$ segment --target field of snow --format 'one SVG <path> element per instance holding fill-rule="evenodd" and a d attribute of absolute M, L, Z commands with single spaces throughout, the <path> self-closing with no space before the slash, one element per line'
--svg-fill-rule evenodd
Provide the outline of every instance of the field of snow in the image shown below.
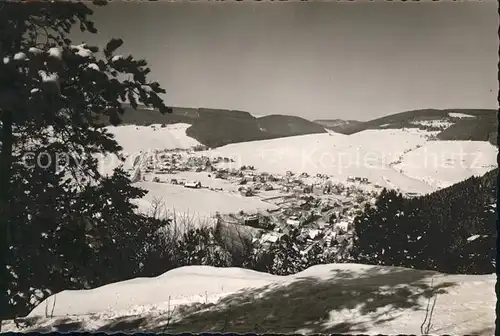
<path fill-rule="evenodd" d="M 429 142 L 422 147 L 405 154 L 401 163 L 394 166 L 397 169 L 401 169 L 404 175 L 420 180 L 425 181 L 436 188 L 444 188 L 466 179 L 472 176 L 480 176 L 493 169 L 497 166 L 496 160 L 497 148 L 488 142 L 478 141 L 438 141 L 434 142 Z"/>
<path fill-rule="evenodd" d="M 314 175 L 318 173 L 331 175 L 334 180 L 345 180 L 349 176 L 367 177 L 372 183 L 406 192 L 425 194 L 445 186 L 456 183 L 473 175 L 480 175 L 489 170 L 495 159 L 495 147 L 487 142 L 483 142 L 429 141 L 430 132 L 410 128 L 402 130 L 391 129 L 387 130 L 368 130 L 350 135 L 344 135 L 336 133 L 308 135 L 227 145 L 216 149 L 198 153 L 199 155 L 232 157 L 236 162 L 223 164 L 221 166 L 234 168 L 244 165 L 252 165 L 260 171 L 283 174 L 288 170 L 298 173 L 305 172 Z M 452 170 L 438 163 L 433 165 L 435 157 L 446 157 L 447 153 L 466 153 L 466 159 L 471 164 L 455 165 Z M 411 169 L 407 167 L 418 167 L 417 161 L 430 162 L 425 169 L 417 173 L 417 168 Z M 478 157 L 479 165 L 473 165 L 472 160 Z M 410 155 L 415 151 L 415 156 Z M 412 161 L 405 163 L 407 159 Z"/>
<path fill-rule="evenodd" d="M 237 193 L 240 185 L 234 183 L 228 180 L 222 179 L 216 179 L 214 173 L 200 172 L 184 171 L 186 172 L 180 172 L 173 174 L 153 174 L 157 177 L 162 181 L 168 182 L 173 179 L 177 179 L 177 181 L 201 181 L 202 186 L 210 188 L 222 188 L 224 192 Z"/>
<path fill-rule="evenodd" d="M 345 180 L 350 176 L 366 177 L 372 182 L 387 187 L 397 186 L 403 191 L 423 193 L 431 192 L 435 189 L 422 181 L 407 177 L 394 170 L 391 166 L 403 153 L 427 142 L 427 132 L 410 129 L 408 130 L 368 130 L 348 136 L 336 133 L 308 135 L 234 144 L 229 145 L 212 150 L 198 153 L 199 155 L 233 157 L 234 163 L 221 164 L 221 166 L 234 168 L 244 165 L 252 165 L 260 171 L 282 174 L 289 170 L 299 173 L 306 172 L 313 176 L 318 173 L 332 175 L 335 180 Z"/>
<path fill-rule="evenodd" d="M 106 128 L 110 133 L 114 135 L 115 139 L 123 149 L 122 154 L 126 157 L 125 161 L 120 160 L 116 155 L 112 154 L 105 155 L 97 154 L 95 156 L 99 161 L 99 170 L 101 174 L 106 175 L 111 174 L 115 168 L 121 166 L 125 169 L 131 168 L 136 157 L 142 153 L 155 150 L 189 149 L 201 144 L 198 141 L 186 135 L 186 129 L 190 127 L 190 124 L 178 123 L 164 126 L 163 128 L 160 124 L 155 124 L 148 126 L 124 125 L 120 126 L 110 126 Z"/>
<path fill-rule="evenodd" d="M 254 213 L 258 211 L 265 211 L 276 208 L 276 206 L 253 197 L 245 197 L 238 194 L 232 194 L 204 189 L 192 189 L 181 186 L 164 183 L 144 182 L 140 182 L 133 184 L 139 187 L 148 190 L 148 194 L 138 201 L 139 211 L 147 213 L 156 199 L 164 199 L 166 209 L 170 214 L 174 211 L 179 214 L 191 215 L 205 219 L 213 217 L 218 210 L 221 213 L 236 213 L 242 210 L 246 213 Z"/>
<path fill-rule="evenodd" d="M 346 181 L 349 176 L 366 177 L 371 183 L 405 192 L 425 194 L 461 181 L 473 175 L 483 174 L 492 168 L 495 163 L 496 152 L 495 147 L 485 142 L 430 141 L 429 136 L 436 133 L 413 128 L 389 129 L 367 130 L 351 135 L 345 135 L 333 132 L 326 134 L 315 134 L 233 144 L 214 149 L 193 154 L 198 155 L 232 157 L 236 162 L 217 164 L 218 167 L 238 168 L 243 165 L 252 165 L 259 171 L 280 174 L 290 170 L 298 174 L 305 172 L 313 176 L 319 173 L 330 175 L 333 181 Z M 204 215 L 212 214 L 216 211 L 234 211 L 265 208 L 266 204 L 254 198 L 244 198 L 238 195 L 227 195 L 228 191 L 233 192 L 238 188 L 225 181 L 216 180 L 203 173 L 186 172 L 180 174 L 159 176 L 163 181 L 171 178 L 200 180 L 204 186 L 224 189 L 224 193 L 217 193 L 207 190 L 192 190 L 165 184 L 147 183 L 143 185 L 151 191 L 141 203 L 141 209 L 147 208 L 153 198 L 158 197 L 168 199 L 172 207 L 182 212 L 186 209 Z M 125 153 L 135 153 L 156 149 L 189 148 L 200 144 L 195 140 L 185 135 L 188 124 L 175 124 L 162 128 L 158 124 L 154 127 L 121 126 L 109 128 L 123 148 Z M 101 160 L 101 171 L 108 173 L 122 163 L 116 156 L 109 156 Z M 134 156 L 130 155 L 123 166 L 131 166 Z M 456 155 L 463 155 L 460 165 L 456 159 Z"/>
<path fill-rule="evenodd" d="M 475 118 L 475 116 L 461 113 L 448 113 L 449 116 L 453 118 Z"/>
<path fill-rule="evenodd" d="M 178 123 L 162 127 L 156 123 L 156 125 L 144 126 L 126 125 L 114 127 L 108 127 L 107 130 L 114 135 L 116 140 L 123 148 L 124 153 L 137 153 L 140 151 L 144 151 L 156 149 L 188 149 L 201 144 L 198 141 L 186 135 L 186 129 L 191 126 L 188 124 Z"/>
<path fill-rule="evenodd" d="M 278 276 L 236 268 L 216 268 L 208 266 L 189 266 L 175 269 L 155 278 L 140 278 L 108 285 L 91 290 L 64 291 L 48 298 L 29 314 L 25 322 L 31 322 L 31 328 L 18 330 L 11 321 L 5 321 L 2 331 L 66 331 L 74 330 L 101 331 L 196 332 L 204 331 L 251 332 L 257 331 L 279 333 L 299 332 L 393 334 L 421 334 L 421 326 L 425 319 L 427 306 L 435 300 L 429 334 L 463 334 L 494 335 L 495 275 L 451 275 L 393 267 L 383 267 L 353 264 L 329 264 L 315 266 L 294 275 Z M 46 317 L 46 306 L 51 311 L 52 317 Z"/>

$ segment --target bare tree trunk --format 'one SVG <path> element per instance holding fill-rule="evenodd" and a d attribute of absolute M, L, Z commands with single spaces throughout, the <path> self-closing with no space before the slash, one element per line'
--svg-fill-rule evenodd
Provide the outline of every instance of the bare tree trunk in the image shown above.
<path fill-rule="evenodd" d="M 12 153 L 13 139 L 12 126 L 13 122 L 12 117 L 12 112 L 4 109 L 1 113 L 2 126 L 0 135 L 1 141 L 0 164 L 0 332 L 1 330 L 1 321 L 8 317 L 9 305 L 9 299 L 7 294 L 9 274 L 7 269 L 8 261 L 9 248 L 11 244 L 10 215 L 10 187 L 12 172 Z"/>

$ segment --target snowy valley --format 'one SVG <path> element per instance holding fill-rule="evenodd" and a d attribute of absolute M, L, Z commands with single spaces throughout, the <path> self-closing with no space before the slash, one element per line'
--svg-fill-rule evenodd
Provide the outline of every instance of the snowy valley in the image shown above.
<path fill-rule="evenodd" d="M 355 235 L 353 221 L 367 205 L 374 205 L 382 189 L 395 189 L 409 197 L 418 197 L 452 185 L 473 176 L 480 176 L 496 167 L 496 147 L 485 141 L 438 141 L 434 136 L 436 132 L 413 128 L 367 130 L 348 135 L 333 132 L 238 143 L 210 149 L 185 134 L 189 124 L 179 124 L 141 126 L 131 125 L 108 127 L 123 148 L 121 156 L 100 157 L 101 173 L 110 174 L 116 166 L 125 169 L 136 185 L 148 191 L 145 197 L 134 201 L 139 212 L 172 219 L 190 215 L 194 226 L 223 227 L 229 240 L 246 238 L 263 251 L 295 229 L 299 232 L 296 245 L 305 259 L 314 246 L 322 246 L 321 253 L 340 263 L 313 266 L 297 274 L 281 276 L 237 268 L 216 268 L 209 266 L 187 266 L 172 270 L 156 278 L 131 280 L 84 291 L 64 291 L 48 298 L 18 323 L 19 329 L 10 321 L 5 327 L 10 330 L 62 331 L 71 329 L 117 331 L 155 330 L 162 331 L 188 331 L 201 320 L 209 319 L 214 323 L 199 326 L 200 330 L 225 331 L 251 331 L 250 321 L 239 327 L 234 321 L 244 315 L 233 316 L 229 322 L 224 316 L 235 310 L 235 315 L 258 309 L 263 304 L 271 305 L 267 316 L 260 314 L 254 318 L 262 331 L 283 332 L 331 332 L 420 333 L 426 314 L 426 306 L 431 297 L 438 300 L 435 313 L 440 318 L 432 324 L 431 332 L 491 334 L 490 322 L 493 318 L 493 275 L 451 275 L 393 267 L 381 267 L 347 264 Z M 294 312 L 282 311 L 284 296 L 300 301 L 298 310 L 316 304 L 306 298 L 311 295 L 337 295 L 340 303 L 326 304 L 321 323 L 310 321 L 304 311 L 288 322 Z M 241 304 L 237 296 L 251 295 L 253 301 Z M 478 318 L 469 322 L 471 309 Z M 374 304 L 375 296 L 385 304 Z M 447 304 L 462 300 L 465 305 Z M 310 287 L 306 281 L 320 281 Z M 284 328 L 271 321 L 282 321 Z M 375 292 L 368 289 L 381 284 Z M 360 295 L 365 299 L 357 301 L 355 295 Z M 451 123 L 442 123 L 444 129 Z"/>
<path fill-rule="evenodd" d="M 489 1 L 397 3 L 314 1 L 308 3 L 168 1 L 161 4 L 127 1 L 80 2 L 53 0 L 49 1 L 2 1 L 0 14 L 0 333 L 99 332 L 139 333 L 366 334 L 470 334 L 485 336 L 499 335 L 500 319 L 495 319 L 498 221 L 498 81 L 495 75 L 498 63 L 497 4 Z"/>

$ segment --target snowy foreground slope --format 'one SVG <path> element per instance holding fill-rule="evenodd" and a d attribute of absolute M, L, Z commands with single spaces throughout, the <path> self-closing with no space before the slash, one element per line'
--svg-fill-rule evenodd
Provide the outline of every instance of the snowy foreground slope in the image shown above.
<path fill-rule="evenodd" d="M 316 332 L 368 333 L 373 334 L 419 334 L 426 315 L 426 307 L 436 299 L 429 333 L 493 335 L 495 297 L 494 292 L 494 275 L 450 275 L 392 267 L 383 267 L 354 264 L 329 264 L 315 266 L 297 274 L 288 276 L 277 276 L 236 268 L 216 268 L 208 266 L 188 266 L 175 269 L 155 278 L 140 278 L 108 285 L 91 290 L 61 292 L 41 303 L 23 322 L 31 325 L 21 330 L 57 331 L 82 330 L 117 331 L 132 331 L 139 330 L 159 332 L 199 331 Z M 18 331 L 12 321 L 6 321 L 2 331 Z"/>

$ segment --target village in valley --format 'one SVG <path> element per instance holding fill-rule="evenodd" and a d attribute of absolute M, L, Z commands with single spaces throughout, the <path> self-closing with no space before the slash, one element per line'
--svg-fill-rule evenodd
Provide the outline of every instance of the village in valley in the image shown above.
<path fill-rule="evenodd" d="M 264 250 L 281 237 L 288 234 L 294 229 L 298 229 L 300 233 L 298 241 L 302 254 L 306 254 L 315 245 L 320 245 L 325 253 L 343 259 L 352 245 L 354 217 L 361 213 L 367 203 L 374 204 L 377 194 L 383 189 L 379 185 L 373 184 L 364 177 L 353 176 L 344 181 L 337 181 L 331 176 L 320 174 L 311 177 L 308 173 L 287 171 L 281 175 L 258 171 L 252 166 L 238 166 L 234 159 L 220 156 L 210 157 L 203 152 L 206 148 L 200 146 L 192 149 L 164 150 L 155 150 L 137 155 L 129 165 L 128 169 L 134 182 L 148 182 L 173 185 L 179 188 L 188 188 L 195 190 L 209 190 L 215 193 L 224 193 L 239 197 L 258 199 L 269 204 L 269 208 L 250 211 L 236 211 L 232 213 L 221 213 L 214 208 L 213 221 L 226 229 L 233 240 L 243 233 L 252 243 Z"/>

